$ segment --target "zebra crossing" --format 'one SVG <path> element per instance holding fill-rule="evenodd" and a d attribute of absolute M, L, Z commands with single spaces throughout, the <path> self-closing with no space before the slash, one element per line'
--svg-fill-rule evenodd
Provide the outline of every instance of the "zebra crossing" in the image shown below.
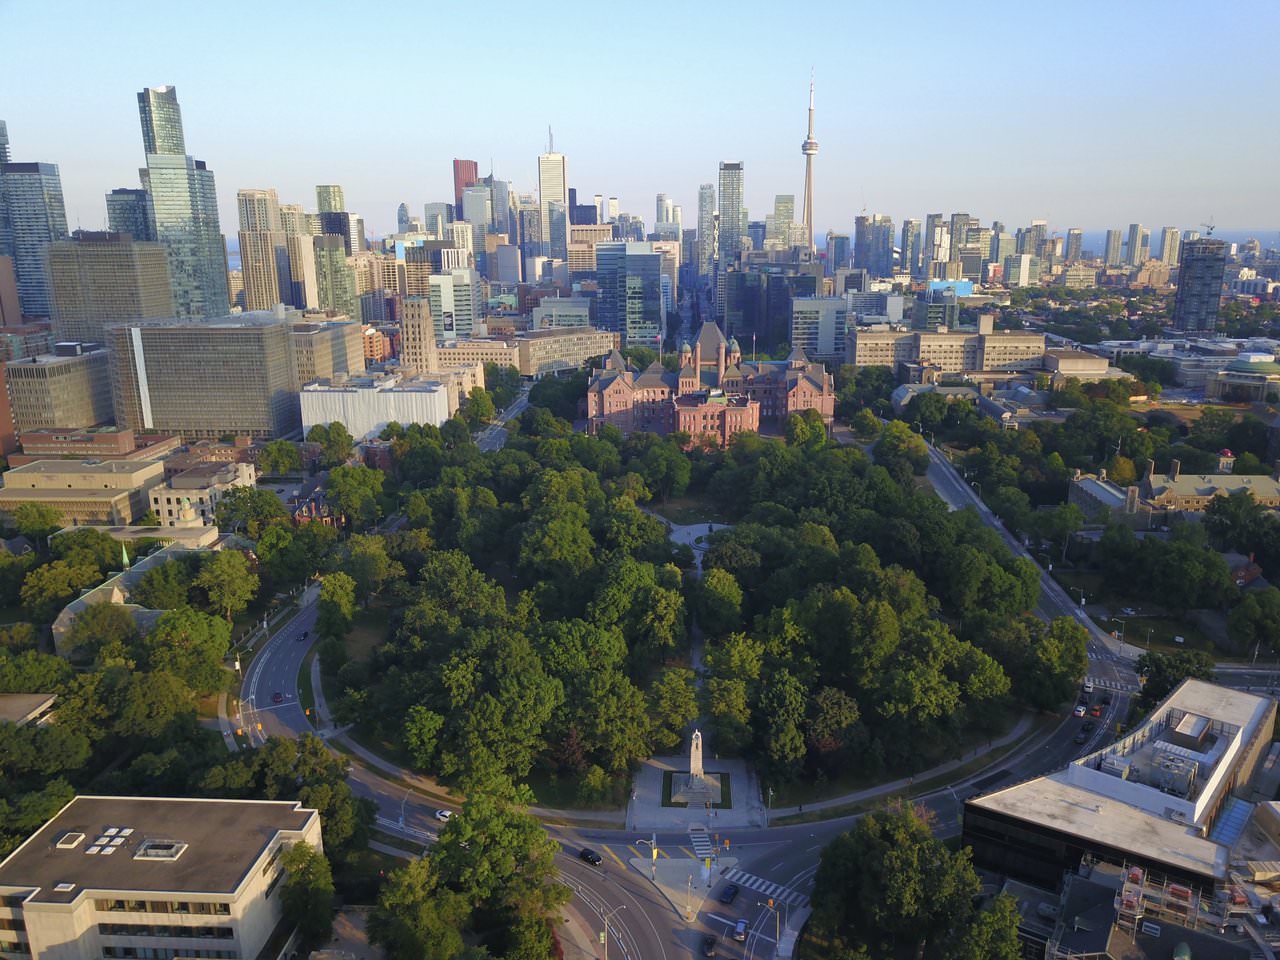
<path fill-rule="evenodd" d="M 715 848 L 704 829 L 690 829 L 689 833 L 691 845 L 697 858 L 702 859 L 713 856 L 715 852 Z"/>
<path fill-rule="evenodd" d="M 1092 683 L 1095 688 L 1109 689 L 1121 692 L 1125 692 L 1130 693 L 1135 692 L 1140 688 L 1134 683 L 1128 683 L 1108 678 L 1102 678 L 1090 676 L 1086 680 Z"/>
<path fill-rule="evenodd" d="M 808 904 L 808 898 L 797 891 L 786 888 L 780 884 L 768 881 L 762 878 L 737 869 L 731 869 L 723 873 L 724 879 L 755 891 L 780 902 L 795 908 L 800 908 Z"/>

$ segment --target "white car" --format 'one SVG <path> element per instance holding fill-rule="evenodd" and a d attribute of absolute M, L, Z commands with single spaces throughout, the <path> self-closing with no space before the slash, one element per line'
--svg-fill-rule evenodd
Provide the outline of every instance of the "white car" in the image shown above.
<path fill-rule="evenodd" d="M 442 823 L 447 823 L 454 815 L 452 811 L 445 809 L 440 809 L 435 812 L 435 818 Z"/>
<path fill-rule="evenodd" d="M 1082 704 L 1077 704 L 1073 711 L 1073 716 L 1079 718 L 1086 717 L 1086 706 Z"/>

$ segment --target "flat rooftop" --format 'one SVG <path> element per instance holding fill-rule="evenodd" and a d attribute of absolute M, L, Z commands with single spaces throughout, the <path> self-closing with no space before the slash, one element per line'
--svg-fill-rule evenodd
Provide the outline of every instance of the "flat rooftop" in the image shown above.
<path fill-rule="evenodd" d="M 57 699 L 55 694 L 33 694 L 12 693 L 8 694 L 0 694 L 0 721 L 20 725 L 46 710 Z"/>
<path fill-rule="evenodd" d="M 26 474 L 50 474 L 48 475 L 97 473 L 108 474 L 127 474 L 142 471 L 153 471 L 158 464 L 153 461 L 101 460 L 92 459 L 88 460 L 39 460 L 13 468 L 6 473 L 11 477 Z"/>
<path fill-rule="evenodd" d="M 31 889 L 30 900 L 43 903 L 71 903 L 83 894 L 136 893 L 174 893 L 233 894 L 279 831 L 301 831 L 319 814 L 293 801 L 257 801 L 78 796 L 0 864 L 0 890 Z M 186 845 L 175 859 L 138 855 L 149 841 Z M 84 837 L 71 844 L 78 833 Z"/>

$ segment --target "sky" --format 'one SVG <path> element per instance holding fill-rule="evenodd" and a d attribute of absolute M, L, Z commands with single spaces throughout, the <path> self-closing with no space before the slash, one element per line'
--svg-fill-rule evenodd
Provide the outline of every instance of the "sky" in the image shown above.
<path fill-rule="evenodd" d="M 604 193 L 652 225 L 655 193 L 665 192 L 683 206 L 685 228 L 695 227 L 698 184 L 716 181 L 719 160 L 745 162 L 745 200 L 752 219 L 764 220 L 777 193 L 795 194 L 799 212 L 809 77 L 816 82 L 815 233 L 848 232 L 861 212 L 905 218 L 962 211 L 1014 227 L 1045 218 L 1054 230 L 1121 228 L 1131 222 L 1198 230 L 1204 221 L 1275 244 L 1280 233 L 1280 126 L 1272 116 L 1280 72 L 1273 46 L 1280 20 L 1278 0 L 1106 0 L 1070 4 L 856 0 L 808 5 L 724 2 L 407 4 L 189 2 L 0 0 L 0 120 L 7 121 L 14 160 L 59 163 L 70 226 L 103 229 L 106 191 L 137 184 L 137 167 L 144 165 L 135 94 L 145 86 L 177 85 L 189 151 L 215 171 L 224 234 L 236 232 L 235 191 L 274 186 L 282 200 L 315 208 L 314 184 L 338 182 L 373 236 L 394 230 L 397 205 L 452 199 L 451 159 L 471 157 L 522 192 L 536 190 L 536 162 L 551 126 L 580 198 Z"/>

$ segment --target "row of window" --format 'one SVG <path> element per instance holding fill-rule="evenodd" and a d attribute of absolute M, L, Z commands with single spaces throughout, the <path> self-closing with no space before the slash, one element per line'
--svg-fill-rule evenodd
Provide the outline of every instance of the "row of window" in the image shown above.
<path fill-rule="evenodd" d="M 96 899 L 94 905 L 99 912 L 139 912 L 161 914 L 184 914 L 230 916 L 230 904 L 222 902 L 197 901 L 193 902 L 179 901 L 157 901 Z"/>
<path fill-rule="evenodd" d="M 240 955 L 237 951 L 155 947 L 109 947 L 103 947 L 102 958 L 139 958 L 139 960 L 175 960 L 175 958 L 212 958 L 212 960 L 239 960 Z"/>
<path fill-rule="evenodd" d="M 0 940 L 0 953 L 7 953 L 29 955 L 31 951 L 28 943 L 19 941 L 10 941 Z"/>
<path fill-rule="evenodd" d="M 232 927 L 216 926 L 186 926 L 161 924 L 98 923 L 98 931 L 101 936 L 134 936 L 176 938 L 224 939 L 234 939 L 234 931 Z"/>

